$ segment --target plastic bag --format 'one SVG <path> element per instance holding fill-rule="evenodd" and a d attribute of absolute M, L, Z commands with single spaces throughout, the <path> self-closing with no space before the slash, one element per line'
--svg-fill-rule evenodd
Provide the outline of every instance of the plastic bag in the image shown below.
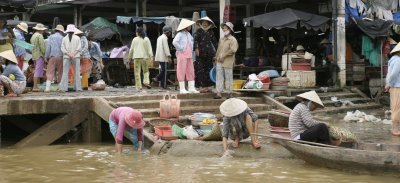
<path fill-rule="evenodd" d="M 178 125 L 173 125 L 172 128 L 172 136 L 177 136 L 181 139 L 185 139 L 186 137 L 184 134 L 184 129 L 179 127 Z"/>
<path fill-rule="evenodd" d="M 187 126 L 183 128 L 183 133 L 187 138 L 192 140 L 199 137 L 199 135 L 196 130 L 194 130 L 192 125 L 188 126 Z"/>

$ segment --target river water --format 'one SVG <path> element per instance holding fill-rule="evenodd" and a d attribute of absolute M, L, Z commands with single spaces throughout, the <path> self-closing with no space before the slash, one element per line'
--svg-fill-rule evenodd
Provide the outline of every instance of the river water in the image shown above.
<path fill-rule="evenodd" d="M 57 145 L 20 149 L 6 148 L 0 149 L 0 183 L 15 182 L 77 182 L 113 182 L 117 183 L 128 182 L 176 182 L 180 183 L 201 182 L 270 182 L 274 183 L 303 182 L 333 182 L 337 183 L 344 182 L 369 183 L 382 182 L 389 183 L 400 182 L 398 177 L 358 174 L 318 167 L 308 164 L 301 160 L 294 157 L 288 158 L 265 158 L 261 159 L 243 158 L 222 159 L 217 157 L 174 157 L 166 155 L 157 156 L 146 153 L 131 152 L 132 146 L 125 146 L 123 155 L 115 155 L 113 144 L 99 144 L 97 145 Z M 390 126 L 376 123 L 346 123 L 342 121 L 344 115 L 326 118 L 331 123 L 350 129 L 363 141 L 400 143 L 400 138 L 389 135 Z"/>
<path fill-rule="evenodd" d="M 125 147 L 125 152 L 121 155 L 114 154 L 112 144 L 88 146 L 80 145 L 57 145 L 33 148 L 17 149 L 2 149 L 0 152 L 0 182 L 117 182 L 230 182 L 372 182 L 399 182 L 399 178 L 391 177 L 375 176 L 354 174 L 323 168 L 315 167 L 295 158 L 285 159 L 255 159 L 237 158 L 229 159 L 197 157 L 188 157 L 184 158 L 165 156 L 155 156 L 143 153 L 143 154 L 128 151 L 129 147 Z"/>

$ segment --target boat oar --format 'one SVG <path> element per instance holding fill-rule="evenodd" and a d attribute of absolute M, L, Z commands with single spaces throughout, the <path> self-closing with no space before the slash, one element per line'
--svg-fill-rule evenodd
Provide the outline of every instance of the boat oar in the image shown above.
<path fill-rule="evenodd" d="M 312 145 L 324 147 L 337 148 L 340 146 L 336 146 L 324 144 L 312 142 L 300 140 L 289 139 L 287 138 L 278 137 L 276 136 L 263 134 L 251 133 L 253 135 L 264 137 L 276 139 L 281 140 L 290 141 L 300 143 Z"/>

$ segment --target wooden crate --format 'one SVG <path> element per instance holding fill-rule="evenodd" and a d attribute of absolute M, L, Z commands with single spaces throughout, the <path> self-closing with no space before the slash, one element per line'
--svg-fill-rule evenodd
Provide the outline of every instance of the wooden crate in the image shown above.
<path fill-rule="evenodd" d="M 287 78 L 291 79 L 290 80 L 289 85 L 291 87 L 315 87 L 316 85 L 316 73 L 313 69 L 313 71 L 287 71 Z"/>

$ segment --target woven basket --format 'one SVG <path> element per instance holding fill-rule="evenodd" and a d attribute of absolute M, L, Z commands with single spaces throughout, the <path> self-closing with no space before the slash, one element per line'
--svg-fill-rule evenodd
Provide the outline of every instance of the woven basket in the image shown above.
<path fill-rule="evenodd" d="M 268 114 L 268 120 L 271 126 L 278 127 L 288 127 L 289 115 L 289 114 L 279 112 L 275 111 L 270 111 Z"/>
<path fill-rule="evenodd" d="M 215 124 L 212 129 L 210 133 L 206 134 L 202 139 L 204 141 L 222 141 L 222 134 L 221 129 L 219 124 Z"/>

